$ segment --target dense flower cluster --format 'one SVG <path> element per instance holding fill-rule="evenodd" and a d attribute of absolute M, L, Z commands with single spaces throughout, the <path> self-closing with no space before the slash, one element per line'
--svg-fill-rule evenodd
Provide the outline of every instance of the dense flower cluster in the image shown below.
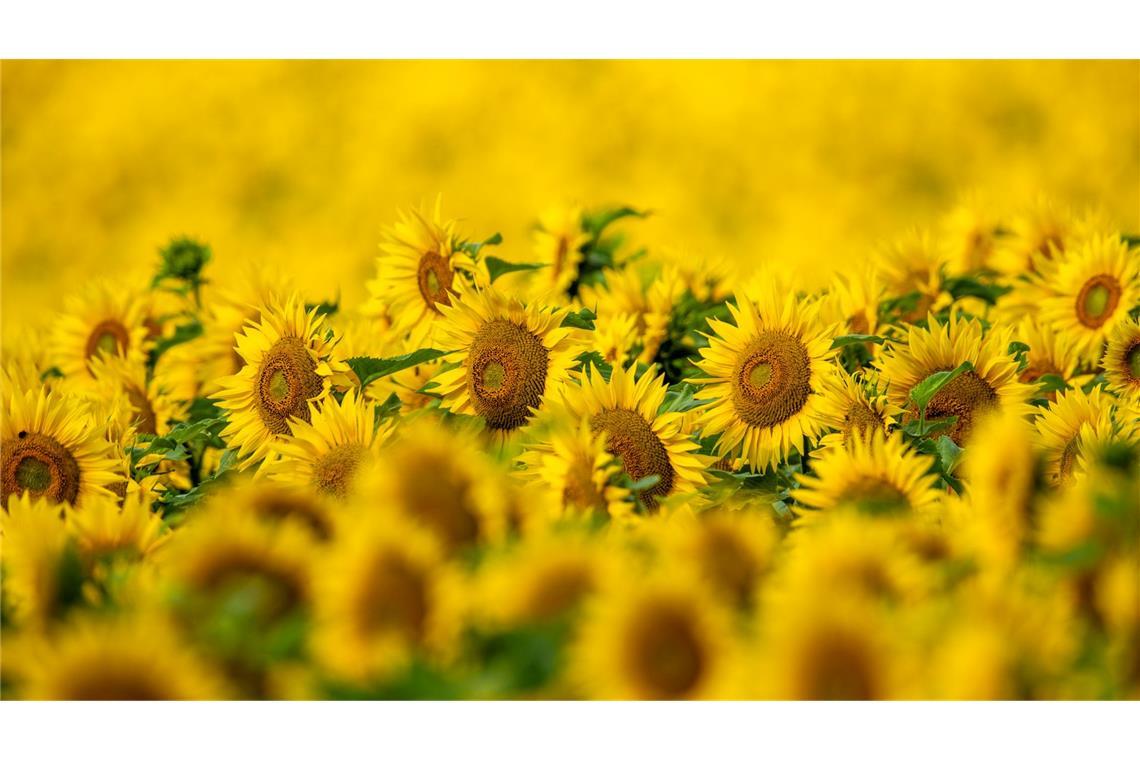
<path fill-rule="evenodd" d="M 435 206 L 406 211 L 384 232 L 363 308 L 314 301 L 301 285 L 266 268 L 213 282 L 210 247 L 186 238 L 166 246 L 149 288 L 95 282 L 66 301 L 49 335 L 4 346 L 2 450 L 3 696 L 38 699 L 353 698 L 1140 698 L 1140 243 L 1091 214 L 1074 214 L 1044 200 L 1007 219 L 967 202 L 934 229 L 913 231 L 851 263 L 822 290 L 809 290 L 754 260 L 746 272 L 709 257 L 676 264 L 634 244 L 641 209 L 561 207 L 539 216 L 526 258 L 497 256 L 500 235 L 472 236 Z"/>

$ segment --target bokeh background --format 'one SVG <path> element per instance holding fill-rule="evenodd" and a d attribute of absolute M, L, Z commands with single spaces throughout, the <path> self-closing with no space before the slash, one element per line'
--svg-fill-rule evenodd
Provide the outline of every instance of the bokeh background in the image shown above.
<path fill-rule="evenodd" d="M 1018 209 L 1042 193 L 1077 208 L 1098 207 L 1119 229 L 1140 230 L 1140 62 L 82 62 L 4 62 L 2 68 L 2 256 L 4 329 L 48 317 L 62 295 L 94 276 L 142 278 L 153 268 L 155 250 L 177 233 L 196 235 L 214 247 L 213 278 L 235 276 L 247 262 L 294 272 L 315 298 L 340 295 L 347 306 L 363 300 L 381 226 L 393 220 L 397 208 L 443 195 L 445 214 L 462 217 L 461 230 L 476 238 L 501 230 L 507 258 L 526 259 L 534 217 L 553 202 L 626 203 L 654 209 L 653 218 L 630 229 L 639 241 L 668 256 L 726 255 L 743 270 L 765 261 L 796 271 L 809 285 L 911 224 L 933 224 L 965 193 L 977 191 L 998 209 Z"/>

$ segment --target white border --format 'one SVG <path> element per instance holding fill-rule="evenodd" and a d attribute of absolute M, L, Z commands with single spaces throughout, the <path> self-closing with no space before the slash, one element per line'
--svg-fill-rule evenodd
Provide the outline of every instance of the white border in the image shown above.
<path fill-rule="evenodd" d="M 1140 4 L 1127 0 L 950 0 L 939 2 L 912 0 L 566 0 L 325 0 L 203 0 L 173 2 L 158 0 L 0 0 L 0 55 L 10 58 L 40 57 L 161 58 L 200 57 L 420 57 L 718 57 L 1140 57 Z"/>
<path fill-rule="evenodd" d="M 7 758 L 66 757 L 165 760 L 242 757 L 293 758 L 516 758 L 552 760 L 636 759 L 805 758 L 962 760 L 966 758 L 1020 758 L 1039 760 L 1126 756 L 1135 745 L 1135 703 L 535 703 L 351 703 L 62 704 L 0 703 L 0 747 Z"/>

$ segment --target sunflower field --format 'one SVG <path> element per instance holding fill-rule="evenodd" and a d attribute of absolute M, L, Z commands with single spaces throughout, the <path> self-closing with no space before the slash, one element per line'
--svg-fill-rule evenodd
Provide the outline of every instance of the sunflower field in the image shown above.
<path fill-rule="evenodd" d="M 65 68 L 25 63 L 4 80 L 5 261 L 0 542 L 0 686 L 4 699 L 1140 699 L 1140 124 L 1140 108 L 1100 121 L 1140 69 L 1049 68 L 1049 83 L 1101 82 L 1081 90 L 1052 89 L 1013 63 L 988 69 L 1012 103 L 1039 105 L 998 119 L 926 125 L 931 153 L 903 159 L 933 89 L 960 106 L 983 92 L 970 65 L 858 68 L 852 106 L 827 97 L 853 70 L 802 64 L 750 68 L 722 62 L 723 88 L 701 94 L 707 64 L 617 64 L 601 82 L 595 63 L 537 68 L 496 85 L 502 66 L 392 65 L 391 107 L 439 114 L 407 80 L 501 95 L 508 113 L 546 106 L 566 118 L 546 139 L 592 147 L 538 166 L 544 139 L 498 143 L 414 124 L 430 143 L 414 161 L 419 174 L 397 211 L 370 211 L 371 251 L 355 254 L 356 226 L 327 246 L 275 256 L 274 226 L 301 248 L 320 236 L 288 222 L 311 202 L 313 228 L 341 219 L 313 194 L 372 181 L 286 149 L 312 117 L 272 87 L 327 89 L 331 110 L 371 90 L 328 69 L 229 64 L 231 92 L 261 91 L 285 135 L 255 156 L 257 187 L 230 216 L 218 186 L 249 183 L 238 151 L 217 174 L 161 146 L 166 114 L 93 109 L 89 124 L 69 120 L 97 97 L 154 103 L 188 71 L 169 63 Z M 672 183 L 663 162 L 686 129 L 704 158 L 753 106 L 726 98 L 734 76 L 774 95 L 803 85 L 799 106 L 757 134 L 803 126 L 819 152 L 771 157 L 785 177 L 825 176 L 860 150 L 884 185 L 846 188 L 831 207 L 790 193 L 739 224 L 753 154 L 702 184 L 698 158 L 671 156 L 695 184 Z M 653 197 L 532 207 L 530 196 L 495 182 L 439 194 L 455 173 L 492 171 L 448 154 L 466 141 L 497 146 L 491 157 L 541 176 L 575 172 L 574 190 L 602 197 L 652 184 Z M 819 113 L 859 113 L 897 101 L 898 132 L 837 135 Z M 190 97 L 215 119 L 208 138 L 260 150 L 251 121 Z M 170 206 L 198 209 L 193 223 L 217 235 L 185 234 L 161 207 L 166 177 L 188 182 L 199 170 L 211 193 L 171 186 Z M 610 131 L 587 144 L 594 125 L 568 122 L 575 96 L 610 109 Z M 953 196 L 957 157 L 980 155 L 984 187 Z M 660 111 L 623 110 L 619 89 L 644 75 Z M 317 156 L 364 149 L 372 122 L 362 119 L 341 143 L 314 145 Z M 676 103 L 716 103 L 708 114 L 678 109 L 682 132 L 646 131 Z M 634 181 L 596 182 L 624 149 L 638 156 Z M 66 170 L 65 158 L 84 154 L 96 165 L 90 174 Z M 900 199 L 872 222 L 870 197 Z M 1069 113 L 1077 100 L 1110 138 Z M 655 151 L 642 156 L 625 142 L 640 133 Z M 698 195 L 708 203 L 684 238 Z M 401 144 L 382 123 L 376 144 Z"/>

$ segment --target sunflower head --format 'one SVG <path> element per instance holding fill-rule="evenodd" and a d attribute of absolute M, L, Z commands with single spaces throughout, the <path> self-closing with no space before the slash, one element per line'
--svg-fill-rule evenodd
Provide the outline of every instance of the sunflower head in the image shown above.
<path fill-rule="evenodd" d="M 1136 320 L 1128 320 L 1120 323 L 1109 336 L 1108 343 L 1101 365 L 1104 370 L 1109 387 L 1121 397 L 1135 402 L 1140 401 L 1140 323 Z"/>
<path fill-rule="evenodd" d="M 821 446 L 845 444 L 857 436 L 867 436 L 876 431 L 888 432 L 903 410 L 887 396 L 863 381 L 866 374 L 856 377 L 841 369 L 836 371 L 833 379 L 824 390 L 821 400 L 821 411 L 825 425 L 835 431 L 824 436 L 821 440 Z"/>
<path fill-rule="evenodd" d="M 549 209 L 540 216 L 537 226 L 533 233 L 533 249 L 535 261 L 546 265 L 535 277 L 535 295 L 546 295 L 555 299 L 564 298 L 578 278 L 580 263 L 583 257 L 583 249 L 591 238 L 584 230 L 583 210 L 577 206 L 563 206 Z"/>
<path fill-rule="evenodd" d="M 137 364 L 145 360 L 144 348 L 147 332 L 144 322 L 143 298 L 131 290 L 109 282 L 99 282 L 89 286 L 87 290 L 68 299 L 65 311 L 58 320 L 52 336 L 54 363 L 65 376 L 81 379 L 90 375 L 90 363 L 99 356 L 122 356 Z"/>

